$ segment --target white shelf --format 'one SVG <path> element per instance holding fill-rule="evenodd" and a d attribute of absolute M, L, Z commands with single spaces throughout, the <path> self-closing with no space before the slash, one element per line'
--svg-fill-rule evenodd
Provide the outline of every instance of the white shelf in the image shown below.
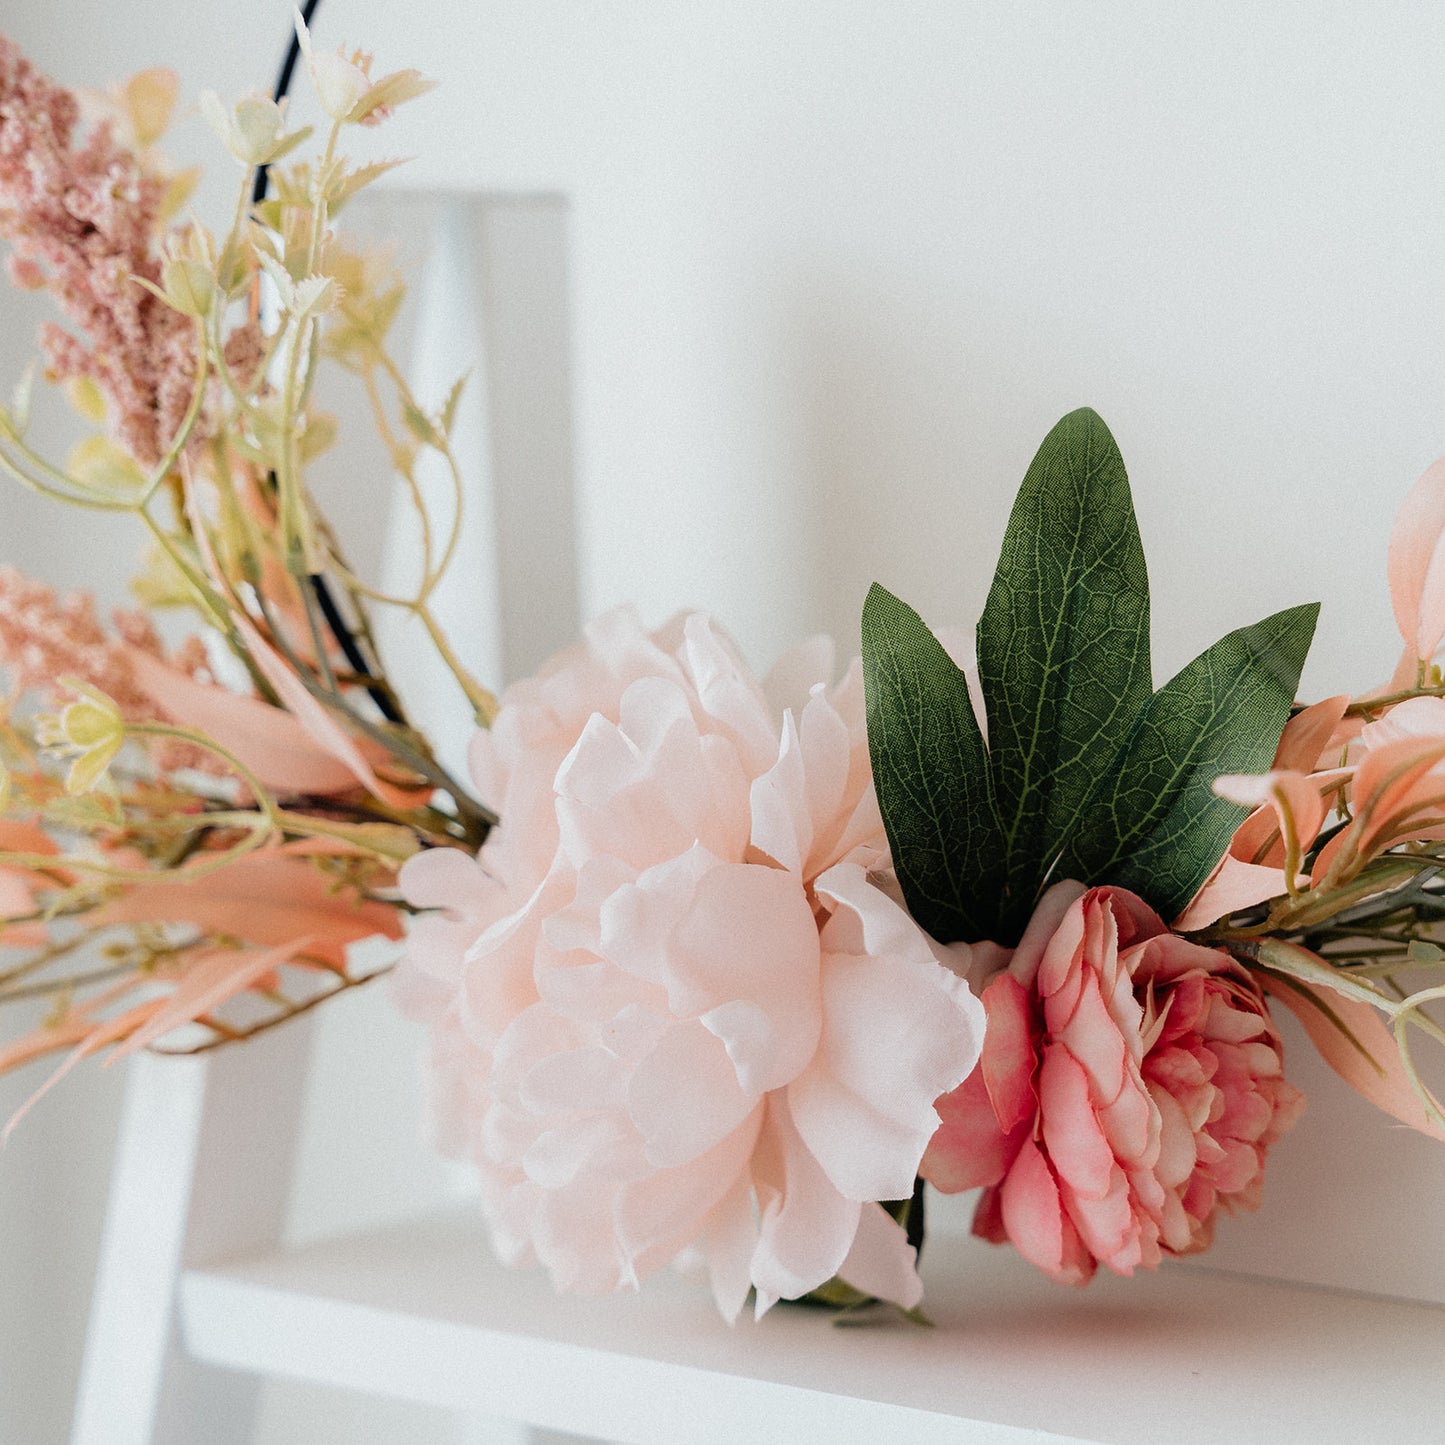
<path fill-rule="evenodd" d="M 934 1331 L 896 1323 L 840 1328 L 819 1312 L 779 1307 L 756 1326 L 746 1318 L 731 1330 L 716 1317 L 706 1290 L 675 1276 L 653 1279 L 641 1294 L 600 1299 L 557 1298 L 541 1273 L 504 1270 L 491 1259 L 480 1223 L 468 1211 L 184 1273 L 180 1301 L 186 1347 L 204 1361 L 245 1371 L 305 1378 L 397 1398 L 643 1445 L 729 1445 L 826 1440 L 832 1445 L 1087 1441 L 1123 1445 L 1394 1441 L 1439 1440 L 1445 1419 L 1445 1309 L 1176 1267 L 1130 1280 L 1102 1278 L 1080 1292 L 1051 1285 L 1008 1251 L 957 1238 L 930 1239 L 924 1265 Z"/>

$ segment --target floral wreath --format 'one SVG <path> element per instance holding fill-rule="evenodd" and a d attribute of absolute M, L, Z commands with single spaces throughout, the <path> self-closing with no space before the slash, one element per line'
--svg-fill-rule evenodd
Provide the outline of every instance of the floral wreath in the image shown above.
<path fill-rule="evenodd" d="M 862 657 L 840 668 L 826 639 L 805 641 L 758 681 L 715 620 L 692 612 L 653 630 L 624 608 L 498 700 L 463 665 L 432 610 L 436 588 L 458 552 L 465 492 L 450 439 L 462 381 L 434 408 L 415 397 L 387 344 L 405 289 L 382 256 L 351 247 L 334 223 L 347 202 L 391 167 L 350 163 L 340 141 L 430 88 L 410 69 L 373 78 L 370 56 L 312 48 L 309 3 L 274 97 L 201 98 L 202 111 L 242 170 L 233 222 L 222 234 L 176 219 L 195 176 L 171 170 L 158 147 L 179 91 L 170 72 L 149 70 L 89 107 L 0 39 L 0 226 L 15 284 L 50 293 L 68 324 L 44 329 L 45 373 L 94 430 L 60 465 L 29 444 L 30 376 L 0 415 L 0 466 L 32 491 L 136 525 L 149 543 L 134 610 L 102 623 L 93 603 L 0 569 L 0 657 L 11 688 L 0 731 L 0 1005 L 49 998 L 42 1025 L 0 1043 L 0 1069 L 61 1056 L 42 1092 L 85 1057 L 232 1046 L 391 970 L 357 966 L 350 945 L 376 935 L 398 942 L 395 998 L 430 1030 L 433 1103 L 443 1145 L 475 1163 L 493 1241 L 507 1262 L 543 1264 L 560 1290 L 611 1292 L 686 1258 L 702 1263 L 724 1316 L 802 1298 L 850 1312 L 883 1300 L 918 1318 L 925 1190 L 980 1190 L 973 1230 L 1072 1285 L 1207 1249 L 1221 1214 L 1259 1206 L 1266 1157 L 1301 1112 L 1271 1010 L 1287 1008 L 1336 1072 L 1396 1120 L 1445 1139 L 1445 1114 L 1414 1065 L 1417 1039 L 1445 1040 L 1429 1006 L 1445 998 L 1445 678 L 1434 660 L 1445 635 L 1445 463 L 1428 470 L 1405 500 L 1391 541 L 1388 578 L 1405 651 L 1383 686 L 1302 706 L 1295 695 L 1318 609 L 1298 606 L 1228 634 L 1156 691 L 1150 664 L 1148 575 L 1122 457 L 1098 415 L 1073 411 L 1045 439 L 1018 494 L 975 640 L 938 630 L 876 585 L 862 606 Z M 385 593 L 352 569 L 306 482 L 337 426 L 313 401 L 317 371 L 330 365 L 362 378 L 386 460 L 422 520 L 418 587 Z M 417 618 L 476 725 L 464 778 L 449 771 L 386 669 L 372 616 L 390 608 Z M 290 128 L 283 97 L 299 54 L 325 117 L 320 133 Z M 449 507 L 428 509 L 417 468 L 439 463 L 453 484 Z M 155 614 L 187 608 L 199 631 L 167 646 Z"/>

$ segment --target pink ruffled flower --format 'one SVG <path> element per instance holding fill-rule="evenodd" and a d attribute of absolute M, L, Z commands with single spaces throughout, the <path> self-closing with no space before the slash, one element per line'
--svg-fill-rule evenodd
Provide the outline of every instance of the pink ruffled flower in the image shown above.
<path fill-rule="evenodd" d="M 1047 893 L 1010 963 L 983 989 L 988 1025 L 980 1069 L 938 1105 L 944 1122 L 923 1160 L 922 1175 L 945 1193 L 986 1185 L 975 1216 L 974 1232 L 995 1242 L 1011 1241 L 1027 1259 L 1060 1281 L 1082 1285 L 1101 1262 L 1121 1275 L 1208 1247 L 1218 1212 L 1258 1207 L 1265 1153 L 1302 1111 L 1304 1097 L 1282 1078 L 1282 1048 L 1256 981 L 1227 955 L 1175 936 L 1141 900 L 1124 890 L 1060 883 Z"/>
<path fill-rule="evenodd" d="M 973 1068 L 982 1038 L 982 1008 L 878 878 L 889 862 L 868 763 L 859 668 L 830 690 L 831 648 L 812 644 L 769 681 L 775 702 L 750 678 L 731 644 L 700 614 L 650 635 L 625 611 L 600 620 L 582 645 L 507 693 L 495 725 L 472 744 L 474 781 L 504 819 L 475 861 L 456 850 L 434 850 L 407 863 L 402 885 L 414 905 L 439 911 L 416 920 L 402 980 L 404 1003 L 432 1026 L 434 1081 L 445 1142 L 477 1161 L 495 1241 L 509 1263 L 542 1262 L 559 1288 L 601 1292 L 636 1283 L 692 1246 L 706 1258 L 719 1308 L 732 1320 L 753 1287 L 759 1312 L 841 1274 L 857 1287 L 911 1307 L 922 1293 L 903 1231 L 875 1201 L 906 1198 L 938 1117 L 933 1104 Z"/>

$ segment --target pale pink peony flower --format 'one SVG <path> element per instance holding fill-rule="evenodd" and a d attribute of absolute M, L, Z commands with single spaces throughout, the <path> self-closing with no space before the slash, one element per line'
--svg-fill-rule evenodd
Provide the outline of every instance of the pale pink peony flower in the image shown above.
<path fill-rule="evenodd" d="M 923 1160 L 923 1176 L 946 1193 L 986 1185 L 975 1216 L 974 1232 L 997 1242 L 1011 1241 L 1027 1259 L 1060 1281 L 1084 1284 L 1101 1262 L 1119 1274 L 1208 1247 L 1219 1210 L 1253 1209 L 1259 1204 L 1264 1156 L 1304 1107 L 1302 1095 L 1282 1078 L 1282 1048 L 1257 982 L 1227 955 L 1173 935 L 1142 901 L 1125 890 L 1061 883 L 1050 889 L 1010 963 L 983 990 L 989 1026 L 979 1070 L 939 1105 L 944 1122 Z"/>
<path fill-rule="evenodd" d="M 754 1287 L 759 1312 L 841 1274 L 861 1289 L 912 1306 L 922 1293 L 903 1232 L 875 1201 L 907 1197 L 938 1116 L 933 1104 L 973 1068 L 982 1037 L 982 1008 L 878 879 L 889 859 L 869 772 L 860 669 L 830 689 L 831 648 L 815 645 L 791 659 L 789 696 L 771 702 L 707 618 L 693 614 L 652 635 L 622 611 L 595 623 L 584 643 L 507 693 L 492 731 L 477 735 L 471 755 L 476 786 L 504 819 L 475 861 L 454 850 L 434 850 L 407 863 L 402 884 L 412 904 L 441 911 L 415 921 L 402 980 L 404 1003 L 432 1026 L 434 1082 L 446 1143 L 476 1160 L 497 1248 L 510 1263 L 541 1261 L 559 1288 L 596 1292 L 635 1284 L 692 1245 L 705 1256 L 720 1309 L 733 1319 Z"/>

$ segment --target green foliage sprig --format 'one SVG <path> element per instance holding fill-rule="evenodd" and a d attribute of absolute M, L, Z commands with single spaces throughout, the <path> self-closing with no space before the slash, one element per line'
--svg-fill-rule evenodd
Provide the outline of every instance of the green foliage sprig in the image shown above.
<path fill-rule="evenodd" d="M 900 883 L 913 915 L 938 939 L 1016 943 L 1043 889 L 1062 878 L 1130 887 L 1166 918 L 1176 916 L 1207 878 L 1247 810 L 1215 796 L 1210 785 L 1221 772 L 1260 772 L 1269 766 L 1294 698 L 1319 606 L 1291 608 L 1227 635 L 1155 693 L 1150 666 L 1148 577 L 1124 464 L 1111 434 L 1095 412 L 1083 408 L 1064 417 L 1046 437 L 1019 490 L 977 635 L 979 675 L 987 722 L 986 742 L 962 672 L 913 609 L 875 584 L 864 607 L 862 634 L 870 745 L 876 787 Z"/>

